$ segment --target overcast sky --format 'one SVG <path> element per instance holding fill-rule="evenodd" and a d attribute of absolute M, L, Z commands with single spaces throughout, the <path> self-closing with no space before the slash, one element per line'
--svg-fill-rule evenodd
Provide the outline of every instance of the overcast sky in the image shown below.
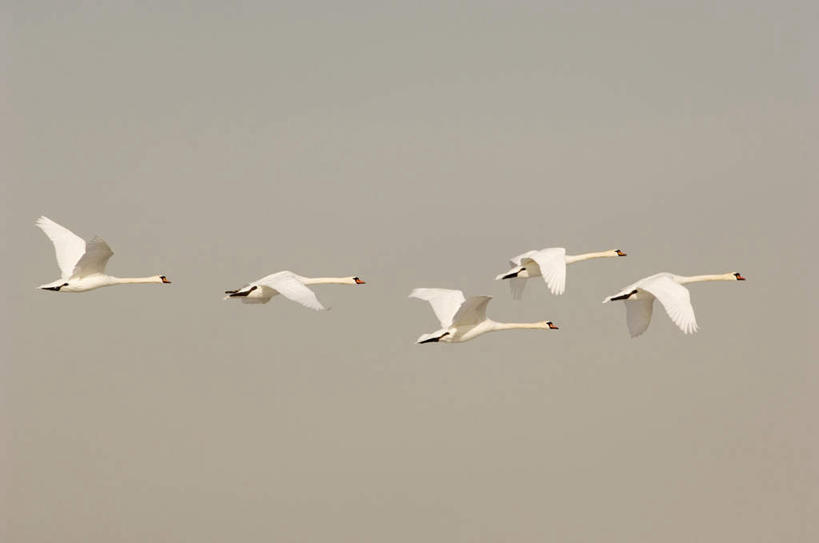
<path fill-rule="evenodd" d="M 819 8 L 815 2 L 560 2 L 317 2 L 313 3 L 9 2 L 0 7 L 0 300 L 0 539 L 11 542 L 141 542 L 695 541 L 819 541 L 819 462 L 816 249 L 819 154 Z M 684 337 L 658 307 L 646 335 L 630 339 L 622 305 L 599 303 L 628 283 L 659 271 L 687 274 L 742 272 L 748 282 L 691 285 L 700 333 Z M 78 295 L 35 290 L 58 277 L 53 247 L 33 222 L 42 213 L 85 237 L 100 234 L 115 251 L 107 270 L 118 276 L 166 274 L 174 284 L 122 286 Z M 554 320 L 560 331 L 509 331 L 459 345 L 414 345 L 417 335 L 439 328 L 428 305 L 406 295 L 420 285 L 495 296 L 488 314 L 498 321 Z M 495 277 L 516 253 L 550 246 L 565 246 L 570 254 L 620 248 L 630 256 L 571 265 L 565 295 L 556 298 L 536 279 L 518 303 Z M 307 276 L 359 275 L 368 285 L 315 287 L 331 311 L 316 313 L 279 298 L 259 307 L 222 302 L 222 291 L 285 268 Z"/>

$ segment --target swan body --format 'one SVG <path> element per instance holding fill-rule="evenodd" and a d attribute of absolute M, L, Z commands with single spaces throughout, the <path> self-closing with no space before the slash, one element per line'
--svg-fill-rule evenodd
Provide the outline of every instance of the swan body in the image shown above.
<path fill-rule="evenodd" d="M 512 329 L 559 329 L 552 321 L 546 321 L 531 323 L 503 323 L 494 321 L 486 317 L 486 307 L 493 297 L 487 296 L 474 296 L 466 299 L 462 291 L 436 288 L 415 288 L 408 297 L 428 301 L 440 323 L 441 328 L 434 332 L 422 335 L 417 339 L 418 344 L 436 342 L 456 343 L 468 341 L 486 333 L 494 331 Z"/>
<path fill-rule="evenodd" d="M 146 283 L 167 284 L 171 282 L 163 275 L 132 278 L 123 278 L 111 276 L 104 273 L 107 262 L 114 253 L 105 241 L 97 235 L 87 242 L 66 228 L 41 215 L 34 223 L 44 232 L 54 245 L 57 260 L 61 273 L 61 279 L 39 286 L 40 289 L 58 292 L 83 292 L 103 287 L 124 284 L 142 284 Z"/>
<path fill-rule="evenodd" d="M 280 294 L 284 297 L 311 309 L 319 311 L 327 309 L 319 301 L 314 292 L 306 285 L 327 284 L 359 285 L 367 284 L 358 277 L 342 277 L 310 278 L 301 276 L 286 270 L 265 276 L 242 287 L 240 289 L 225 291 L 225 300 L 237 299 L 246 304 L 264 304 L 270 301 L 272 297 Z"/>
<path fill-rule="evenodd" d="M 603 299 L 603 303 L 619 300 L 625 301 L 627 326 L 632 337 L 640 336 L 649 326 L 652 314 L 654 300 L 658 299 L 673 322 L 686 334 L 694 334 L 698 328 L 688 289 L 684 285 L 695 282 L 712 281 L 745 281 L 744 277 L 739 272 L 712 275 L 684 276 L 663 272 L 642 279 L 626 287 L 616 294 Z"/>
<path fill-rule="evenodd" d="M 509 261 L 513 268 L 497 276 L 496 280 L 510 280 L 510 289 L 514 299 L 520 299 L 528 278 L 541 276 L 552 294 L 559 295 L 564 294 L 566 279 L 566 265 L 590 259 L 628 256 L 620 249 L 574 255 L 567 255 L 564 248 L 548 248 L 539 250 L 532 250 L 514 257 Z"/>

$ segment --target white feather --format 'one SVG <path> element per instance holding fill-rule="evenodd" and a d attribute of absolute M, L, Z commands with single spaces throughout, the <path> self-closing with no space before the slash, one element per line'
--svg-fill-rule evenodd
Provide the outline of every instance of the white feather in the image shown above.
<path fill-rule="evenodd" d="M 699 330 L 689 291 L 684 285 L 689 283 L 705 281 L 728 281 L 745 280 L 739 273 L 732 273 L 712 275 L 684 276 L 663 272 L 642 279 L 624 288 L 617 293 L 604 299 L 604 303 L 618 299 L 625 300 L 627 324 L 631 336 L 635 337 L 645 332 L 651 320 L 654 300 L 659 300 L 672 322 L 685 334 L 693 334 Z"/>

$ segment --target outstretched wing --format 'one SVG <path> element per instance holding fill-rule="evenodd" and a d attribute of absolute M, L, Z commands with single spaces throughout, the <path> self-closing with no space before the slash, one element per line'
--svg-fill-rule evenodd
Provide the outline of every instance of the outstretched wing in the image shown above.
<path fill-rule="evenodd" d="M 255 282 L 255 284 L 272 288 L 285 297 L 304 306 L 317 311 L 326 309 L 319 301 L 314 292 L 304 285 L 294 274 L 287 272 L 280 272 L 265 277 Z"/>
<path fill-rule="evenodd" d="M 56 256 L 62 279 L 66 279 L 70 278 L 76 265 L 86 251 L 86 242 L 81 238 L 69 230 L 44 216 L 42 216 L 37 219 L 35 224 L 43 231 L 52 242 L 55 248 Z"/>
<path fill-rule="evenodd" d="M 454 317 L 465 300 L 463 293 L 459 290 L 455 290 L 434 288 L 416 288 L 410 293 L 409 297 L 424 300 L 429 302 L 442 327 L 447 328 L 452 325 Z"/>
<path fill-rule="evenodd" d="M 514 267 L 522 265 L 522 260 L 529 257 L 538 251 L 531 250 L 516 256 L 510 259 L 510 264 Z"/>
<path fill-rule="evenodd" d="M 487 306 L 492 298 L 491 296 L 474 296 L 465 300 L 452 319 L 452 323 L 456 325 L 472 325 L 486 320 L 486 312 Z"/>
<path fill-rule="evenodd" d="M 72 277 L 80 278 L 85 276 L 104 272 L 108 261 L 113 254 L 113 252 L 105 241 L 97 235 L 94 238 L 86 243 L 85 252 L 76 264 L 73 270 Z"/>
<path fill-rule="evenodd" d="M 516 300 L 520 300 L 527 283 L 528 278 L 513 277 L 507 280 L 509 283 L 510 291 L 512 298 Z"/>
<path fill-rule="evenodd" d="M 686 334 L 693 334 L 698 328 L 688 289 L 677 283 L 669 277 L 661 275 L 640 283 L 637 287 L 654 295 L 660 302 L 673 322 Z"/>
<path fill-rule="evenodd" d="M 646 331 L 650 323 L 653 309 L 654 296 L 645 296 L 644 298 L 633 300 L 626 300 L 624 304 L 626 308 L 626 312 L 627 324 L 631 337 L 637 337 Z"/>
<path fill-rule="evenodd" d="M 530 266 L 533 261 L 538 267 L 543 278 L 552 294 L 557 295 L 563 294 L 565 290 L 566 276 L 565 248 L 550 248 L 539 251 L 533 251 L 528 257 L 524 257 L 521 261 L 521 265 L 526 266 Z"/>

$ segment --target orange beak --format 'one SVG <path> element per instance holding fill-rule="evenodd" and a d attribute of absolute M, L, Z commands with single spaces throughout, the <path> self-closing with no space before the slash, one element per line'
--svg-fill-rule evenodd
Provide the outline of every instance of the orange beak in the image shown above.
<path fill-rule="evenodd" d="M 171 281 L 166 278 L 167 277 L 163 277 L 165 276 L 161 277 L 163 283 L 167 284 L 171 284 Z"/>
<path fill-rule="evenodd" d="M 616 249 L 616 254 L 619 256 L 627 256 L 627 253 L 625 253 L 622 251 L 618 249 L 617 251 Z"/>
<path fill-rule="evenodd" d="M 547 323 L 550 329 L 556 330 L 559 329 L 553 322 L 549 321 Z"/>
<path fill-rule="evenodd" d="M 738 273 L 736 276 L 737 280 L 742 281 L 746 280 L 746 278 L 740 274 Z"/>
<path fill-rule="evenodd" d="M 356 278 L 354 279 L 356 284 L 366 284 L 366 282 L 358 278 Z"/>

